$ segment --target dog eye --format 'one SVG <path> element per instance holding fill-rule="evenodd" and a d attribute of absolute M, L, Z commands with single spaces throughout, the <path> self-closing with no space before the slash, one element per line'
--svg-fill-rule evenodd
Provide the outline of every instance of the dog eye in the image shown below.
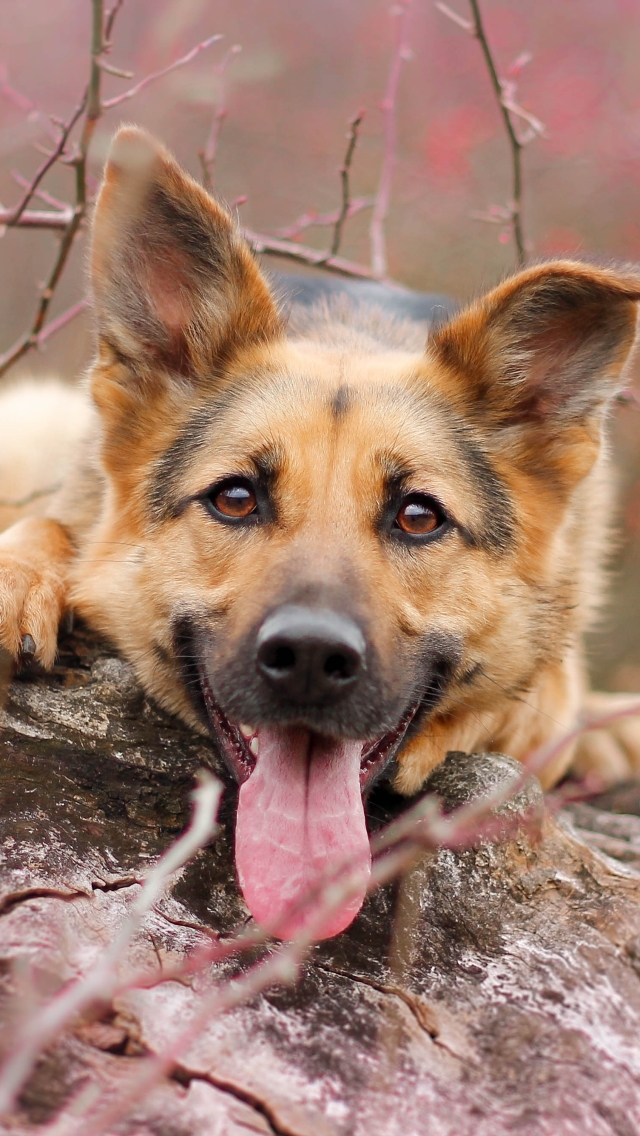
<path fill-rule="evenodd" d="M 213 486 L 206 495 L 205 502 L 210 512 L 219 519 L 244 520 L 258 514 L 258 503 L 255 491 L 249 482 L 243 479 L 235 479 Z"/>
<path fill-rule="evenodd" d="M 439 506 L 429 497 L 419 494 L 413 494 L 404 500 L 395 518 L 394 527 L 411 536 L 424 536 L 434 532 L 441 527 L 445 519 Z"/>

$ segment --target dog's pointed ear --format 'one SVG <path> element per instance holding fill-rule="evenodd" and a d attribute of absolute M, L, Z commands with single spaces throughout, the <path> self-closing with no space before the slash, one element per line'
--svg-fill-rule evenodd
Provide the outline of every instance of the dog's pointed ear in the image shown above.
<path fill-rule="evenodd" d="M 117 133 L 111 148 L 95 213 L 92 250 L 92 279 L 100 343 L 119 360 L 144 373 L 153 367 L 190 376 L 214 375 L 235 350 L 275 338 L 281 330 L 275 303 L 250 251 L 229 214 L 200 187 L 153 138 L 137 128 L 125 127 Z"/>
<path fill-rule="evenodd" d="M 635 338 L 640 278 L 569 261 L 561 261 L 535 266 L 511 278 L 434 333 L 428 345 L 428 355 L 445 368 L 449 387 L 468 415 L 480 425 L 485 424 L 499 442 L 501 431 L 511 448 L 527 449 L 567 438 L 573 429 L 576 439 L 587 430 L 593 437 L 602 408 L 620 386 L 622 372 Z"/>

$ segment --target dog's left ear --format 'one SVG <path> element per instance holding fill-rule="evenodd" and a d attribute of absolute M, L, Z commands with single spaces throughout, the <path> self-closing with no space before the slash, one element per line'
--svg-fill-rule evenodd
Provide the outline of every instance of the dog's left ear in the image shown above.
<path fill-rule="evenodd" d="M 212 379 L 236 351 L 276 337 L 280 331 L 280 318 L 267 286 L 246 244 L 229 214 L 198 185 L 155 140 L 139 129 L 126 126 L 117 133 L 111 148 L 94 218 L 92 256 L 92 279 L 101 348 L 141 377 L 155 370 Z"/>
<path fill-rule="evenodd" d="M 567 431 L 577 427 L 576 441 L 586 431 L 595 439 L 601 408 L 620 386 L 621 373 L 635 339 L 640 278 L 564 260 L 534 267 L 517 274 L 434 333 L 427 350 L 446 370 L 448 387 L 466 415 L 481 426 L 487 426 L 499 446 L 501 436 L 511 449 L 527 450 L 567 438 Z"/>

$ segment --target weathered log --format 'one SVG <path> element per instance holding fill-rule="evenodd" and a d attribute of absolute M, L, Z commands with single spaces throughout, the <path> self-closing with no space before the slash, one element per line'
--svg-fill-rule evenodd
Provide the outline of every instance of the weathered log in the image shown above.
<path fill-rule="evenodd" d="M 109 1132 L 146 1136 L 237 1136 L 248 1131 L 306 1136 L 424 1136 L 574 1136 L 633 1136 L 640 1128 L 640 818 L 582 804 L 557 816 L 544 815 L 538 835 L 529 828 L 471 849 L 430 853 L 400 882 L 372 896 L 349 932 L 314 949 L 295 988 L 276 987 L 210 1023 L 162 1080 Z M 144 869 L 185 827 L 194 772 L 204 765 L 223 773 L 211 746 L 146 701 L 129 666 L 80 630 L 64 642 L 54 675 L 23 677 L 12 684 L 1 718 L 0 926 L 6 1049 L 13 1044 L 15 1015 L 25 1012 L 25 957 L 31 998 L 48 999 L 63 983 L 89 967 L 136 896 Z M 92 1085 L 114 1100 L 144 1054 L 162 1049 L 184 1024 L 213 979 L 231 972 L 229 962 L 186 983 L 173 982 L 126 993 L 68 1031 L 43 1056 L 1 1132 L 31 1133 L 57 1119 L 71 1133 L 79 1091 Z M 144 924 L 131 949 L 128 965 L 151 966 L 180 957 L 215 933 L 226 935 L 247 919 L 235 882 L 232 853 L 233 789 L 225 792 L 222 833 L 187 868 Z M 483 794 L 513 775 L 513 763 L 500 755 L 452 755 L 430 780 L 449 808 Z M 508 807 L 511 816 L 543 801 L 532 781 Z M 392 796 L 378 795 L 370 807 L 377 820 L 397 805 Z"/>

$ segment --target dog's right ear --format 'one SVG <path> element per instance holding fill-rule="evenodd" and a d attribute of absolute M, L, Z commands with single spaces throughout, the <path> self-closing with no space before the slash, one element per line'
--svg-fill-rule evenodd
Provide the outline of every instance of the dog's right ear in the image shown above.
<path fill-rule="evenodd" d="M 154 371 L 180 375 L 201 383 L 213 380 L 236 351 L 278 337 L 281 323 L 274 301 L 250 251 L 230 216 L 146 132 L 127 126 L 118 132 L 112 146 L 96 208 L 93 232 L 92 278 L 102 358 L 124 364 L 143 379 Z"/>

